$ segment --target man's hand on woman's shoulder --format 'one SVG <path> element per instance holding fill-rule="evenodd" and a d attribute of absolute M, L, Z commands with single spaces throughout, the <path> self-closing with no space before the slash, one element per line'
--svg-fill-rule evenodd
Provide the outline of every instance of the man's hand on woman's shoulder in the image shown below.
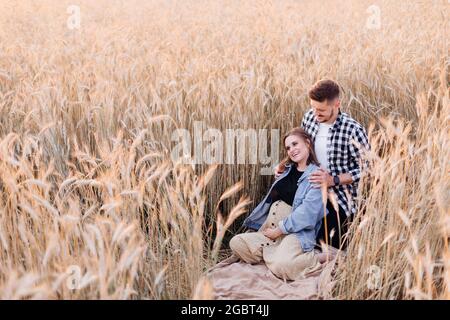
<path fill-rule="evenodd" d="M 285 168 L 282 168 L 281 164 L 279 164 L 274 168 L 274 172 L 275 178 L 276 179 L 283 173 L 284 169 Z"/>

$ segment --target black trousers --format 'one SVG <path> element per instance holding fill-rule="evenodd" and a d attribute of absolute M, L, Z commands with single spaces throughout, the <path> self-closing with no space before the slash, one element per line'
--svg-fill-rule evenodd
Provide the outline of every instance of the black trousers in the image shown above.
<path fill-rule="evenodd" d="M 330 201 L 328 201 L 327 204 L 328 214 L 326 218 L 327 222 L 328 244 L 336 248 L 346 249 L 347 245 L 347 240 L 345 236 L 348 230 L 349 225 L 352 219 L 352 214 L 348 218 L 344 211 L 339 205 L 339 213 L 336 212 Z M 325 223 L 323 218 L 322 220 L 322 224 L 317 236 L 316 240 L 317 246 L 320 250 L 320 243 L 322 242 L 326 243 L 325 232 Z M 332 233 L 332 237 L 330 237 L 330 233 Z M 334 229 L 334 232 L 331 231 Z"/>

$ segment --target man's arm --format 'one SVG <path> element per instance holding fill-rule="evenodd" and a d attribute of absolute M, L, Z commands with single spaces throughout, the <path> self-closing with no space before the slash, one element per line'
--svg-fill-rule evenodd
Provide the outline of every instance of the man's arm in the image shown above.
<path fill-rule="evenodd" d="M 361 154 L 371 149 L 365 129 L 363 127 L 357 126 L 354 131 L 352 135 L 352 141 L 350 141 L 350 154 L 353 160 L 356 164 L 353 169 L 352 168 L 349 172 L 353 183 L 359 181 L 361 176 Z"/>
<path fill-rule="evenodd" d="M 353 183 L 353 178 L 351 174 L 349 173 L 343 173 L 338 175 L 339 179 L 340 185 L 344 185 Z M 335 185 L 333 179 L 334 178 L 330 176 L 331 178 L 331 180 L 328 186 L 333 186 Z"/>
<path fill-rule="evenodd" d="M 311 174 L 309 178 L 310 183 L 313 184 L 313 188 L 320 188 L 322 183 L 323 182 L 327 182 L 326 183 L 328 187 L 335 186 L 333 176 L 331 176 L 329 172 L 328 172 L 322 168 L 321 168 Z M 349 173 L 343 173 L 339 175 L 339 183 L 340 185 L 351 184 L 353 181 L 352 175 Z"/>
<path fill-rule="evenodd" d="M 343 173 L 338 175 L 340 185 L 346 185 L 360 180 L 361 173 L 361 169 L 360 165 L 362 152 L 370 149 L 370 145 L 364 128 L 357 126 L 351 136 L 350 147 L 350 153 L 351 159 L 354 164 L 352 169 L 349 170 L 349 172 Z M 321 182 L 326 182 L 328 187 L 335 186 L 334 179 L 326 170 L 320 169 L 313 173 L 312 173 L 309 179 L 311 183 L 313 183 L 315 188 L 320 188 Z"/>

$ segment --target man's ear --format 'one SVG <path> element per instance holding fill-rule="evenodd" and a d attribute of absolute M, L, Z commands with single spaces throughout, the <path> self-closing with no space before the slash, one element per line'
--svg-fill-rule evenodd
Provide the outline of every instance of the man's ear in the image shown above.
<path fill-rule="evenodd" d="M 340 107 L 340 99 L 338 98 L 335 103 L 335 106 L 338 110 Z"/>

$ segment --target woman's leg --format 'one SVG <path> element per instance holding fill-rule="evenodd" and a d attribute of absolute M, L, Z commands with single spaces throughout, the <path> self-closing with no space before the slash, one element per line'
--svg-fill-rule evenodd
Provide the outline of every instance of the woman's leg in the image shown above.
<path fill-rule="evenodd" d="M 230 241 L 230 247 L 235 254 L 245 262 L 254 264 L 262 262 L 263 258 L 263 249 L 275 244 L 281 241 L 282 237 L 281 237 L 276 240 L 272 240 L 263 235 L 262 231 L 266 228 L 271 227 L 276 227 L 279 221 L 290 214 L 293 208 L 282 201 L 277 201 L 272 204 L 266 220 L 258 232 L 252 232 L 239 234 L 233 237 Z"/>
<path fill-rule="evenodd" d="M 282 239 L 281 243 L 277 246 L 264 248 L 263 255 L 264 260 L 269 269 L 279 278 L 287 280 L 296 280 L 304 278 L 308 273 L 313 272 L 321 268 L 320 263 L 315 255 L 314 251 L 304 253 L 301 247 L 300 242 L 296 235 L 292 234 L 289 234 Z"/>
<path fill-rule="evenodd" d="M 233 237 L 230 241 L 230 247 L 234 253 L 241 259 L 247 263 L 256 264 L 262 262 L 262 251 L 263 247 L 268 246 L 270 240 L 266 237 L 260 232 L 251 232 L 249 233 L 245 233 L 239 234 Z"/>

